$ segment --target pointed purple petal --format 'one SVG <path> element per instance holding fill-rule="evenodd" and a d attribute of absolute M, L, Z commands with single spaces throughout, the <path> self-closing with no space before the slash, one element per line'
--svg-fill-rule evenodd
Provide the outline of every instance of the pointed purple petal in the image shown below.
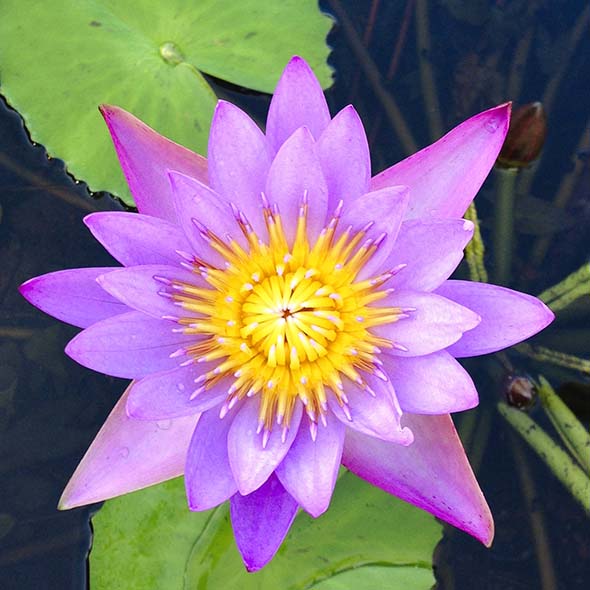
<path fill-rule="evenodd" d="M 408 445 L 412 443 L 413 437 L 411 430 L 402 426 L 400 421 L 402 412 L 390 382 L 384 382 L 371 375 L 363 373 L 363 377 L 371 389 L 372 393 L 347 380 L 344 383 L 344 390 L 348 400 L 350 420 L 333 395 L 328 396 L 329 407 L 332 412 L 345 426 L 365 434 L 402 445 Z"/>
<path fill-rule="evenodd" d="M 231 499 L 230 512 L 235 539 L 245 565 L 249 572 L 257 571 L 266 565 L 274 556 L 285 537 L 296 515 L 298 507 L 297 503 L 283 487 L 275 475 L 271 476 L 260 488 L 248 495 L 235 494 Z"/>
<path fill-rule="evenodd" d="M 186 251 L 190 249 L 189 243 L 178 227 L 163 219 L 135 213 L 121 212 L 97 212 L 84 217 L 84 221 L 94 236 L 116 260 L 125 266 L 152 264 L 177 264 L 179 260 L 176 250 Z"/>
<path fill-rule="evenodd" d="M 448 351 L 455 357 L 469 357 L 495 352 L 527 339 L 540 331 L 553 321 L 555 314 L 542 302 L 533 296 L 498 286 L 474 282 L 450 280 L 437 289 L 437 293 L 471 309 L 482 317 L 482 321 L 475 329 L 464 334 L 458 342 L 449 347 Z"/>
<path fill-rule="evenodd" d="M 295 56 L 290 61 L 283 72 L 275 90 L 268 113 L 266 133 L 270 145 L 275 153 L 296 129 L 304 126 L 309 129 L 313 137 L 317 140 L 330 122 L 330 116 L 327 104 L 322 90 L 310 67 L 302 58 Z"/>
<path fill-rule="evenodd" d="M 308 240 L 313 244 L 324 225 L 328 209 L 328 196 L 327 187 L 317 155 L 314 141 L 308 129 L 303 126 L 293 133 L 282 146 L 278 152 L 270 168 L 266 188 L 266 195 L 271 203 L 276 203 L 279 207 L 287 239 L 292 245 L 295 235 L 299 210 L 303 197 L 307 195 L 309 209 L 307 219 L 307 232 Z"/>
<path fill-rule="evenodd" d="M 231 468 L 240 493 L 244 495 L 249 494 L 260 487 L 269 477 L 283 459 L 289 450 L 297 433 L 302 414 L 301 403 L 296 403 L 284 443 L 282 439 L 282 430 L 281 426 L 274 425 L 265 448 L 263 444 L 263 432 L 256 434 L 259 422 L 259 400 L 257 396 L 246 401 L 234 419 L 228 435 L 228 449 Z"/>
<path fill-rule="evenodd" d="M 174 169 L 207 182 L 207 163 L 206 159 L 162 136 L 129 113 L 118 107 L 103 104 L 100 109 L 110 131 L 115 148 L 129 187 L 140 213 L 166 219 L 174 223 L 176 219 L 171 192 L 166 173 L 167 169 Z"/>
<path fill-rule="evenodd" d="M 340 111 L 334 118 L 318 140 L 318 150 L 323 169 L 328 185 L 330 211 L 334 208 L 340 199 L 349 203 L 369 191 L 369 185 L 371 174 L 371 167 L 369 147 L 363 125 L 354 107 L 350 105 Z"/>
<path fill-rule="evenodd" d="M 438 220 L 421 220 L 409 220 L 402 223 L 395 245 L 388 260 L 388 264 L 392 269 L 401 264 L 408 264 L 392 281 L 392 285 L 397 289 L 410 289 L 420 291 L 432 291 L 442 284 L 453 272 L 463 258 L 463 250 L 472 237 L 474 228 L 473 223 L 467 220 L 456 220 L 452 219 Z"/>
<path fill-rule="evenodd" d="M 369 437 L 351 430 L 347 431 L 344 447 L 343 464 L 354 473 L 374 485 L 433 514 L 437 517 L 467 532 L 489 546 L 493 540 L 494 528 L 492 516 L 467 459 L 450 417 L 445 415 L 437 416 L 406 415 L 407 423 L 414 433 L 415 439 L 412 445 L 405 447 Z"/>
<path fill-rule="evenodd" d="M 170 297 L 171 292 L 170 287 L 153 277 L 160 277 L 171 281 L 182 282 L 203 287 L 204 283 L 197 274 L 179 267 L 164 265 L 143 265 L 120 269 L 101 275 L 97 280 L 101 287 L 110 294 L 133 309 L 159 319 L 165 316 L 194 316 L 194 313 L 188 312 Z"/>
<path fill-rule="evenodd" d="M 50 315 L 60 320 L 78 327 L 85 328 L 98 321 L 129 311 L 128 307 L 103 290 L 96 281 L 97 277 L 118 267 L 100 267 L 63 270 L 42 275 L 28 280 L 19 287 L 20 293 L 33 305 Z"/>
<path fill-rule="evenodd" d="M 225 259 L 210 246 L 208 241 L 201 236 L 195 224 L 194 219 L 212 231 L 222 240 L 226 240 L 226 233 L 230 235 L 243 246 L 247 245 L 236 222 L 229 203 L 213 190 L 197 180 L 170 170 L 169 177 L 172 187 L 179 222 L 187 238 L 191 243 L 193 251 L 202 259 L 218 266 L 223 267 Z"/>
<path fill-rule="evenodd" d="M 130 417 L 140 420 L 161 420 L 196 414 L 217 406 L 226 399 L 229 385 L 227 380 L 221 381 L 191 398 L 192 394 L 199 388 L 194 381 L 201 375 L 215 367 L 210 362 L 196 365 L 191 365 L 153 374 L 135 382 L 130 389 L 127 404 L 127 412 Z"/>
<path fill-rule="evenodd" d="M 389 354 L 407 356 L 422 356 L 446 348 L 461 338 L 462 334 L 478 325 L 480 318 L 477 314 L 469 309 L 436 294 L 405 290 L 395 292 L 379 302 L 379 306 L 391 306 L 407 310 L 408 316 L 391 323 L 372 328 L 373 332 L 394 342 L 408 349 L 388 349 Z"/>
<path fill-rule="evenodd" d="M 128 389 L 113 409 L 68 483 L 60 499 L 59 509 L 68 509 L 101 501 L 150 486 L 183 474 L 185 459 L 191 436 L 199 416 L 193 416 L 160 422 L 149 422 L 130 419 L 125 412 Z"/>
<path fill-rule="evenodd" d="M 184 345 L 195 340 L 194 336 L 175 333 L 171 330 L 177 324 L 164 320 L 157 320 L 135 310 L 99 321 L 83 331 L 68 343 L 65 352 L 80 364 L 96 371 L 117 377 L 136 379 L 152 373 L 171 369 L 179 365 L 178 359 L 170 358 L 170 354 L 174 352 Z"/>
<path fill-rule="evenodd" d="M 368 262 L 364 266 L 358 274 L 358 281 L 376 275 L 386 263 L 388 268 L 382 270 L 389 270 L 394 267 L 390 263 L 390 256 L 397 246 L 396 240 L 409 200 L 409 192 L 407 187 L 388 187 L 384 189 L 368 193 L 352 201 L 346 201 L 339 227 L 346 228 L 351 225 L 354 231 L 358 231 L 369 222 L 373 223 L 367 236 L 376 239 L 383 234 L 387 236 Z"/>
<path fill-rule="evenodd" d="M 511 104 L 507 103 L 475 115 L 452 130 L 438 141 L 382 172 L 371 180 L 371 190 L 396 185 L 405 185 L 410 188 L 411 198 L 407 218 L 427 217 L 458 218 L 462 216 L 482 185 L 496 159 L 508 130 Z"/>
<path fill-rule="evenodd" d="M 328 509 L 338 474 L 342 453 L 345 429 L 344 423 L 336 419 L 328 419 L 326 426 L 318 425 L 316 441 L 312 440 L 309 420 L 305 415 L 301 422 L 299 431 L 289 452 L 277 468 L 275 472 L 284 487 L 304 510 L 316 518 Z"/>
<path fill-rule="evenodd" d="M 185 475 L 185 481 L 188 503 L 191 510 L 200 511 L 212 508 L 227 500 L 237 492 L 237 487 L 233 477 L 229 463 L 227 447 L 227 437 L 231 422 L 229 415 L 224 419 L 220 419 L 218 410 L 214 409 L 202 414 L 193 434 L 187 456 Z"/>
<path fill-rule="evenodd" d="M 219 194 L 243 211 L 255 230 L 260 233 L 264 231 L 264 225 L 260 207 L 261 192 L 265 189 L 266 179 L 271 162 L 270 150 L 264 135 L 258 127 L 245 113 L 235 106 L 225 101 L 219 101 L 212 121 L 208 149 L 210 186 Z"/>
<path fill-rule="evenodd" d="M 426 356 L 412 357 L 402 357 L 383 354 L 380 358 L 383 363 L 383 369 L 390 378 L 393 385 L 402 410 L 409 413 L 420 414 L 446 414 L 465 410 L 475 407 L 478 403 L 478 394 L 470 376 L 456 360 L 446 351 L 439 351 Z"/>

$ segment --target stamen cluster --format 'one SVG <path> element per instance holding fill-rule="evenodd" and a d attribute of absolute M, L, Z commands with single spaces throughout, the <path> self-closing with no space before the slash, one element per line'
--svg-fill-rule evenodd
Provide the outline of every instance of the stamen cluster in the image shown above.
<path fill-rule="evenodd" d="M 357 231 L 350 226 L 338 232 L 342 206 L 341 202 L 313 245 L 309 244 L 307 221 L 309 207 L 305 195 L 300 204 L 295 236 L 292 245 L 288 244 L 278 207 L 270 205 L 263 194 L 262 209 L 268 237 L 268 244 L 259 237 L 242 212 L 233 207 L 237 223 L 246 240 L 245 247 L 228 234 L 222 238 L 195 221 L 201 236 L 226 261 L 223 269 L 188 255 L 185 264 L 205 279 L 202 286 L 159 279 L 171 288 L 162 295 L 170 296 L 192 316 L 179 319 L 183 333 L 195 335 L 195 343 L 175 353 L 188 356 L 188 363 L 216 363 L 215 367 L 198 378 L 193 398 L 221 380 L 228 381 L 228 397 L 221 410 L 222 417 L 242 398 L 260 395 L 258 433 L 263 432 L 264 444 L 274 423 L 282 427 L 285 437 L 297 399 L 301 400 L 310 419 L 312 438 L 316 436 L 318 419 L 325 423 L 328 406 L 327 399 L 330 390 L 345 413 L 349 414 L 342 378 L 348 378 L 372 395 L 372 391 L 361 372 L 369 372 L 385 379 L 378 356 L 382 348 L 395 346 L 394 342 L 371 333 L 371 327 L 402 319 L 409 310 L 373 305 L 393 291 L 381 288 L 400 268 L 395 269 L 370 279 L 356 280 L 360 271 L 386 237 L 384 233 L 376 239 L 366 237 L 370 224 Z"/>

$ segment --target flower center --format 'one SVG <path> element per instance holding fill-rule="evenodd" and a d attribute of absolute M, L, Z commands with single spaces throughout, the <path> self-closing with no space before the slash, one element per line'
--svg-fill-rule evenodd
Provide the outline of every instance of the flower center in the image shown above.
<path fill-rule="evenodd" d="M 215 367 L 196 380 L 200 386 L 195 395 L 229 377 L 228 397 L 221 411 L 222 417 L 243 397 L 260 396 L 259 430 L 270 431 L 274 423 L 287 428 L 297 400 L 301 400 L 312 423 L 325 422 L 328 390 L 333 393 L 338 403 L 346 409 L 347 400 L 342 381 L 344 376 L 371 393 L 362 373 L 367 372 L 380 375 L 378 355 L 383 347 L 396 346 L 391 341 L 372 333 L 371 328 L 405 317 L 405 310 L 393 307 L 379 307 L 374 304 L 392 292 L 382 287 L 398 269 L 367 279 L 358 279 L 358 274 L 383 241 L 384 235 L 376 240 L 364 238 L 371 225 L 355 232 L 349 227 L 337 233 L 341 204 L 312 246 L 308 241 L 307 222 L 308 207 L 305 197 L 300 206 L 295 235 L 291 247 L 286 237 L 279 211 L 264 199 L 262 209 L 268 235 L 267 243 L 259 238 L 243 214 L 234 208 L 235 217 L 246 241 L 241 244 L 228 235 L 223 239 L 199 225 L 200 234 L 224 260 L 223 269 L 193 258 L 191 265 L 207 283 L 202 287 L 182 283 L 174 285 L 174 299 L 195 317 L 180 319 L 184 332 L 200 337 L 184 351 L 194 362 L 214 362 Z"/>

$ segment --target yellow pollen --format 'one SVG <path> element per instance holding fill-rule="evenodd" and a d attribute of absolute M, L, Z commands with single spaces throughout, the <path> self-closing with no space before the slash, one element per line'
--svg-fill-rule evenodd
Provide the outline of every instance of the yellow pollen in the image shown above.
<path fill-rule="evenodd" d="M 293 245 L 289 246 L 278 211 L 263 203 L 263 211 L 268 237 L 268 243 L 261 240 L 241 213 L 236 213 L 236 220 L 246 239 L 247 250 L 229 236 L 223 239 L 208 230 L 203 230 L 212 248 L 224 257 L 226 263 L 222 269 L 200 263 L 194 268 L 208 283 L 207 287 L 174 283 L 173 297 L 192 317 L 178 320 L 185 332 L 199 337 L 185 352 L 197 362 L 215 361 L 217 366 L 202 378 L 204 390 L 226 377 L 232 378 L 225 407 L 230 408 L 245 397 L 260 396 L 259 419 L 266 432 L 275 424 L 288 427 L 297 400 L 301 401 L 312 422 L 325 421 L 328 390 L 332 392 L 340 405 L 347 404 L 342 382 L 344 376 L 370 391 L 363 379 L 361 371 L 380 373 L 376 356 L 384 347 L 391 347 L 393 343 L 372 333 L 371 328 L 406 317 L 400 308 L 374 306 L 392 291 L 381 287 L 394 273 L 385 273 L 371 279 L 357 280 L 358 274 L 377 249 L 378 243 L 366 237 L 368 227 L 354 233 L 349 227 L 337 235 L 339 208 L 311 246 L 307 234 L 307 203 L 303 201 L 300 208 Z"/>

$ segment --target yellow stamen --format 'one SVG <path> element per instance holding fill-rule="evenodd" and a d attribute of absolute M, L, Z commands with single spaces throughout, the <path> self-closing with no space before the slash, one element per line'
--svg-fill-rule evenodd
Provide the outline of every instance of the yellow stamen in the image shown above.
<path fill-rule="evenodd" d="M 394 273 L 356 281 L 359 272 L 378 248 L 378 242 L 365 238 L 368 226 L 355 233 L 349 227 L 337 235 L 340 207 L 311 247 L 308 241 L 307 222 L 308 206 L 305 197 L 299 209 L 294 243 L 289 246 L 278 209 L 263 201 L 263 213 L 268 235 L 268 244 L 262 241 L 242 214 L 235 211 L 237 222 L 247 242 L 247 251 L 229 235 L 224 240 L 206 228 L 200 232 L 212 248 L 226 260 L 225 269 L 214 268 L 199 261 L 195 268 L 208 284 L 209 288 L 180 283 L 173 284 L 172 296 L 181 307 L 196 317 L 178 319 L 185 333 L 199 336 L 199 340 L 183 350 L 197 362 L 218 362 L 216 368 L 201 378 L 206 389 L 227 376 L 233 380 L 222 415 L 243 397 L 260 396 L 259 423 L 267 433 L 275 423 L 287 429 L 297 400 L 301 400 L 312 422 L 325 421 L 327 406 L 327 390 L 331 390 L 339 404 L 346 408 L 346 397 L 343 391 L 342 376 L 369 390 L 359 371 L 380 373 L 376 356 L 384 348 L 395 344 L 372 333 L 370 328 L 406 317 L 400 308 L 372 306 L 392 291 L 380 288 Z"/>

